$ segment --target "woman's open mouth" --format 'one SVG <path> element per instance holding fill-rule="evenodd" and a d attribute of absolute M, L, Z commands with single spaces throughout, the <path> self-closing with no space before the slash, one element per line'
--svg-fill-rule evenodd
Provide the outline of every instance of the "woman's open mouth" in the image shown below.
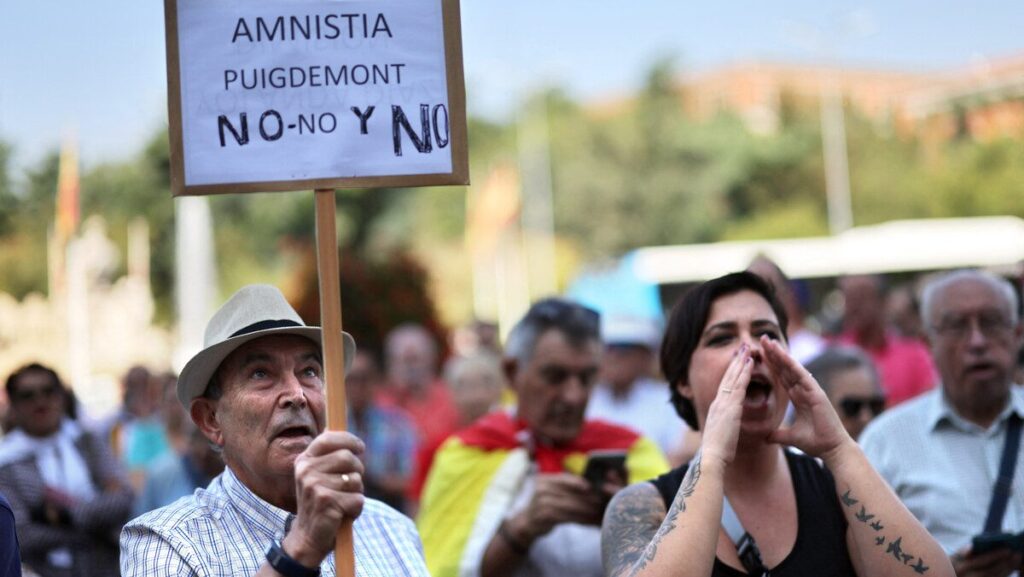
<path fill-rule="evenodd" d="M 744 401 L 744 409 L 758 409 L 766 407 L 771 397 L 773 391 L 773 387 L 770 381 L 765 377 L 758 375 L 753 375 L 748 385 Z"/>

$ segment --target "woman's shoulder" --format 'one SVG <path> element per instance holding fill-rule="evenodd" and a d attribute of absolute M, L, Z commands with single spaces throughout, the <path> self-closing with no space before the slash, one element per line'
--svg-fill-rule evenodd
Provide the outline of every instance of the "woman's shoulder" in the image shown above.
<path fill-rule="evenodd" d="M 640 508 L 657 510 L 661 505 L 661 514 L 664 514 L 665 509 L 658 491 L 652 481 L 645 481 L 632 484 L 625 487 L 617 492 L 612 499 L 609 505 L 609 510 L 614 506 L 630 508 Z"/>
<path fill-rule="evenodd" d="M 650 532 L 649 539 L 661 524 L 667 511 L 658 491 L 651 482 L 646 481 L 629 485 L 616 493 L 608 505 L 602 524 L 602 533 L 606 535 L 610 534 L 617 538 L 623 536 L 619 533 L 636 534 Z"/>
<path fill-rule="evenodd" d="M 661 498 L 666 510 L 674 499 L 677 492 L 682 483 L 688 469 L 689 463 L 685 463 L 680 466 L 673 469 L 645 483 L 649 485 L 655 489 Z"/>
<path fill-rule="evenodd" d="M 601 526 L 602 561 L 607 575 L 618 575 L 626 573 L 642 556 L 651 540 L 655 536 L 665 517 L 666 511 L 658 492 L 651 483 L 646 481 L 630 485 L 617 492 L 607 507 Z"/>

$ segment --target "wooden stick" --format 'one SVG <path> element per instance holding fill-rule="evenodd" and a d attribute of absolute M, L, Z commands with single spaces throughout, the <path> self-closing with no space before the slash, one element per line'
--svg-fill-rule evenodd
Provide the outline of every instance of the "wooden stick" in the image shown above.
<path fill-rule="evenodd" d="M 342 314 L 340 292 L 340 276 L 336 224 L 335 193 L 334 189 L 317 189 L 315 193 L 317 250 L 319 289 L 323 338 L 322 351 L 327 391 L 327 407 L 328 429 L 333 430 L 347 430 L 347 419 L 344 366 L 345 361 L 342 337 Z M 338 532 L 335 551 L 336 573 L 338 577 L 355 577 L 355 569 L 352 526 L 352 519 L 345 519 Z"/>

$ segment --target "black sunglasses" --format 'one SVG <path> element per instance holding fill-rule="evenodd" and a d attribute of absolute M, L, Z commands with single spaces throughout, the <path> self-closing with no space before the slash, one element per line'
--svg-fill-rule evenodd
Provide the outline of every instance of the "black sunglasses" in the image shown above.
<path fill-rule="evenodd" d="M 30 402 L 40 398 L 52 399 L 58 396 L 61 391 L 60 387 L 56 385 L 50 385 L 42 388 L 31 390 L 21 390 L 15 391 L 12 397 L 14 402 Z"/>
<path fill-rule="evenodd" d="M 871 412 L 873 417 L 877 416 L 885 409 L 885 401 L 884 397 L 845 397 L 838 402 L 845 417 L 850 418 L 857 417 L 866 406 Z"/>

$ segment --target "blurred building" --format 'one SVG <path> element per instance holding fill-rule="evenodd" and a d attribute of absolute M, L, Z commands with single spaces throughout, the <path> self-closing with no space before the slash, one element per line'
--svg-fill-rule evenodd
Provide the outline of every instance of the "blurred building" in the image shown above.
<path fill-rule="evenodd" d="M 762 61 L 744 61 L 680 77 L 679 86 L 683 107 L 694 119 L 705 120 L 721 112 L 735 113 L 754 132 L 767 135 L 780 129 L 790 114 L 802 112 L 816 114 L 824 97 L 833 90 L 838 92 L 846 106 L 878 125 L 902 136 L 920 136 L 933 142 L 965 137 L 983 141 L 1001 137 L 1019 138 L 1024 134 L 1024 54 L 996 60 L 985 60 L 955 69 L 924 72 L 865 66 L 832 66 L 817 64 Z M 591 110 L 596 115 L 613 115 L 631 106 L 631 97 L 596 103 Z"/>
<path fill-rule="evenodd" d="M 787 113 L 802 109 L 817 109 L 826 91 L 834 87 L 848 104 L 875 122 L 897 128 L 909 126 L 906 99 L 924 86 L 928 86 L 936 80 L 934 76 L 881 69 L 857 68 L 838 68 L 824 66 L 755 61 L 736 64 L 682 78 L 681 85 L 685 107 L 692 116 L 699 119 L 709 118 L 722 111 L 736 113 L 754 133 L 772 133 L 779 129 Z"/>

